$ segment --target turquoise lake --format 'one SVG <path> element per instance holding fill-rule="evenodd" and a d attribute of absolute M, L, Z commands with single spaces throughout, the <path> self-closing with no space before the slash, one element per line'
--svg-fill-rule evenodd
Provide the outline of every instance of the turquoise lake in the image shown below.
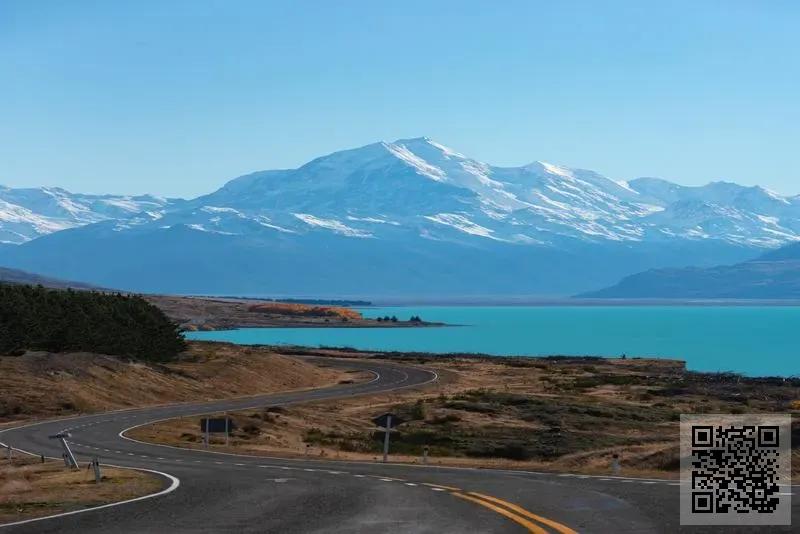
<path fill-rule="evenodd" d="M 699 371 L 732 371 L 751 376 L 800 376 L 800 307 L 712 306 L 680 307 L 612 306 L 604 307 L 562 306 L 516 307 L 407 307 L 365 308 L 358 310 L 368 317 L 395 315 L 403 321 L 416 314 L 424 320 L 466 326 L 425 328 L 276 328 L 187 333 L 187 338 L 226 341 L 242 344 L 254 344 L 322 346 L 346 346 L 358 349 L 435 352 L 469 352 L 499 355 L 545 356 L 549 355 L 634 356 L 685 359 L 689 369 Z"/>

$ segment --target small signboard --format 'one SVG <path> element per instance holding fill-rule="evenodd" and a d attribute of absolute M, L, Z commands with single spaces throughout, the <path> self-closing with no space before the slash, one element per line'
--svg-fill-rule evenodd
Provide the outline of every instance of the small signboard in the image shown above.
<path fill-rule="evenodd" d="M 373 419 L 373 423 L 378 427 L 387 428 L 388 419 L 391 415 L 391 426 L 395 427 L 405 422 L 406 421 L 395 414 L 391 413 L 387 413 L 377 417 Z"/>
<path fill-rule="evenodd" d="M 202 432 L 217 433 L 229 433 L 235 429 L 234 421 L 230 418 L 202 418 L 200 422 L 200 427 Z"/>

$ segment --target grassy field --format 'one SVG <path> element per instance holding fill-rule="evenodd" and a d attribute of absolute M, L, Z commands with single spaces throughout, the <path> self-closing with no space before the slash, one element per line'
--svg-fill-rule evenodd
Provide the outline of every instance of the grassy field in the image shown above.
<path fill-rule="evenodd" d="M 41 464 L 38 458 L 16 458 L 9 464 L 5 458 L 0 461 L 0 524 L 76 510 L 147 495 L 161 490 L 164 483 L 158 476 L 131 470 L 101 467 L 102 480 L 99 484 L 95 482 L 93 471 L 83 468 L 76 470 L 67 469 L 61 461 L 49 461 Z"/>
<path fill-rule="evenodd" d="M 679 423 L 681 413 L 790 413 L 800 383 L 741 378 L 736 376 L 689 373 L 681 361 L 633 359 L 540 359 L 455 357 L 449 358 L 415 355 L 399 359 L 437 369 L 441 383 L 423 390 L 285 407 L 267 407 L 235 414 L 236 428 L 227 448 L 246 453 L 302 457 L 308 443 L 310 456 L 371 461 L 381 458 L 383 431 L 373 426 L 370 418 L 390 410 L 408 421 L 391 432 L 392 461 L 419 462 L 424 446 L 429 447 L 431 464 L 443 465 L 530 468 L 589 473 L 608 473 L 612 454 L 620 454 L 626 475 L 676 477 L 679 473 Z M 187 418 L 136 429 L 131 437 L 189 447 L 202 447 L 196 419 Z M 370 357 L 365 354 L 303 349 L 308 352 L 355 357 Z M 225 449 L 222 437 L 211 440 L 213 449 Z M 800 458 L 795 448 L 793 470 L 798 473 Z"/>

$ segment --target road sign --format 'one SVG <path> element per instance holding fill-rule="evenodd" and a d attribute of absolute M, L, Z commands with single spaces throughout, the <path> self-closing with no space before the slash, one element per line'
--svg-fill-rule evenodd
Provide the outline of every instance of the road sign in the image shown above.
<path fill-rule="evenodd" d="M 404 423 L 406 421 L 395 414 L 391 413 L 387 413 L 377 417 L 373 419 L 373 422 L 376 426 L 386 428 L 390 426 L 394 427 Z M 389 418 L 392 420 L 389 423 Z"/>
<path fill-rule="evenodd" d="M 201 431 L 205 433 L 228 433 L 236 428 L 232 418 L 201 418 L 200 423 Z"/>

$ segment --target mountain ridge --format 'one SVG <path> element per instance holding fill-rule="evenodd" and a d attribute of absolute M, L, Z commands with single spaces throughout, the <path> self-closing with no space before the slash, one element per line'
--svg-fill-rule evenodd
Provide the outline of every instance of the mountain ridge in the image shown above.
<path fill-rule="evenodd" d="M 234 178 L 215 191 L 193 199 L 168 199 L 154 196 L 76 195 L 50 189 L 37 193 L 0 188 L 0 201 L 17 209 L 0 209 L 0 240 L 15 244 L 0 247 L 0 264 L 140 291 L 279 293 L 309 294 L 308 287 L 315 284 L 313 294 L 334 297 L 369 288 L 365 296 L 413 291 L 424 293 L 484 292 L 500 294 L 565 295 L 603 287 L 647 268 L 701 266 L 740 262 L 800 239 L 800 197 L 782 197 L 765 189 L 715 181 L 705 186 L 683 186 L 652 177 L 620 182 L 592 171 L 537 161 L 518 167 L 498 167 L 474 160 L 425 136 L 371 144 L 320 156 L 295 169 L 260 171 Z"/>
<path fill-rule="evenodd" d="M 714 299 L 792 300 L 800 298 L 800 243 L 793 243 L 740 263 L 701 268 L 695 267 L 651 269 L 625 277 L 616 284 L 599 290 L 577 295 L 576 298 L 601 299 Z"/>

